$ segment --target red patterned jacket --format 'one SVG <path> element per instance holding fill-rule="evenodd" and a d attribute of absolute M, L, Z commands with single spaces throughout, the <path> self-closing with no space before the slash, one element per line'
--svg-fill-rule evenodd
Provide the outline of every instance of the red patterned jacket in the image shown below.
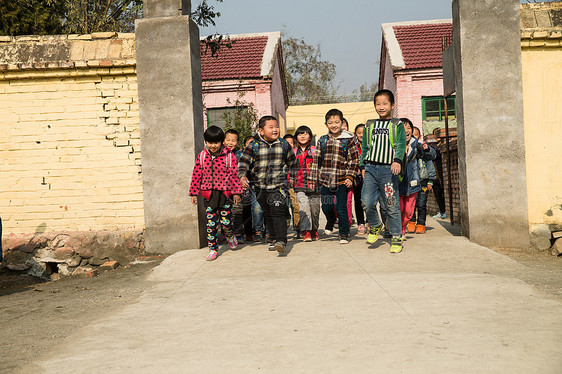
<path fill-rule="evenodd" d="M 309 187 L 308 176 L 312 163 L 315 150 L 316 147 L 308 145 L 304 152 L 300 147 L 294 148 L 294 150 L 297 160 L 298 170 L 294 185 L 294 189 L 297 191 L 303 191 L 308 192 L 313 190 Z"/>
<path fill-rule="evenodd" d="M 237 160 L 234 154 L 228 147 L 222 146 L 219 156 L 213 157 L 206 147 L 196 158 L 190 186 L 189 195 L 194 196 L 201 194 L 207 201 L 211 196 L 211 191 L 216 190 L 223 191 L 225 195 L 230 198 L 233 195 L 241 195 L 243 191 L 240 181 L 237 174 Z"/>

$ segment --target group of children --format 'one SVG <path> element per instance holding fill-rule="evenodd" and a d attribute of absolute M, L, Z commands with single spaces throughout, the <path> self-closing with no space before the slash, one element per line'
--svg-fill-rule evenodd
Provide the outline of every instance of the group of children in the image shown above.
<path fill-rule="evenodd" d="M 189 193 L 193 203 L 197 205 L 197 196 L 201 194 L 206 211 L 209 254 L 206 260 L 215 260 L 218 255 L 220 226 L 230 248 L 235 249 L 239 241 L 236 234 L 240 234 L 243 225 L 247 240 L 255 234 L 258 240 L 267 238 L 270 251 L 286 252 L 288 202 L 292 201 L 295 229 L 301 233 L 304 241 L 317 241 L 320 209 L 326 217 L 325 235 L 330 236 L 338 225 L 340 244 L 348 244 L 352 219 L 352 200 L 355 200 L 355 210 L 359 234 L 367 233 L 367 243 L 375 243 L 381 234 L 391 238 L 391 253 L 402 252 L 404 236 L 407 230 L 425 232 L 425 213 L 420 206 L 435 177 L 431 160 L 435 158 L 435 150 L 414 136 L 414 125 L 407 119 L 394 119 L 391 114 L 395 106 L 393 92 L 381 89 L 374 95 L 374 106 L 380 118 L 357 126 L 354 133 L 347 130 L 348 124 L 340 110 L 334 108 L 325 114 L 325 123 L 329 133 L 319 138 L 316 145 L 312 145 L 313 137 L 311 129 L 306 126 L 299 126 L 292 139 L 281 138 L 278 120 L 272 116 L 263 116 L 259 121 L 256 135 L 244 139 L 244 149 L 237 152 L 238 134 L 230 129 L 226 134 L 216 126 L 209 126 L 204 134 L 205 148 L 196 159 Z M 423 222 L 412 228 L 410 221 L 413 217 L 417 205 L 419 220 L 423 214 Z"/>

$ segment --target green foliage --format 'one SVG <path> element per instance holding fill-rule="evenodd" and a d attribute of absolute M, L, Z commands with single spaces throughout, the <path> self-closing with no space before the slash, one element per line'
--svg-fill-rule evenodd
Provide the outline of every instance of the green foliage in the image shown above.
<path fill-rule="evenodd" d="M 143 0 L 0 0 L 0 35 L 34 35 L 72 33 L 83 34 L 97 32 L 134 32 L 134 22 L 136 18 L 142 18 L 143 12 Z M 209 5 L 207 0 L 202 0 L 191 14 L 192 19 L 201 26 L 215 25 L 215 19 L 220 16 L 220 12 L 216 12 L 213 6 Z M 221 45 L 229 45 L 228 41 L 216 34 L 209 42 L 213 55 L 219 50 Z M 221 2 L 224 0 L 215 0 Z"/>
<path fill-rule="evenodd" d="M 85 34 L 95 32 L 105 32 L 109 31 L 122 32 L 134 32 L 134 19 L 142 17 L 143 6 L 142 0 L 65 0 L 66 12 L 66 17 L 64 23 L 64 33 Z"/>
<path fill-rule="evenodd" d="M 18 35 L 40 35 L 61 33 L 63 30 L 62 21 L 64 18 L 64 2 L 67 0 L 49 0 L 45 1 L 31 0 L 0 0 L 0 34 L 13 36 Z"/>
<path fill-rule="evenodd" d="M 237 93 L 237 97 L 234 103 L 229 99 L 227 99 L 228 104 L 232 105 L 232 109 L 223 114 L 222 118 L 225 122 L 225 126 L 224 130 L 233 129 L 239 133 L 239 143 L 240 145 L 244 138 L 254 134 L 258 123 L 258 114 L 253 104 L 254 103 L 244 101 L 242 97 L 246 94 L 239 88 Z"/>
<path fill-rule="evenodd" d="M 334 82 L 336 72 L 336 68 L 335 64 L 322 60 L 320 45 L 312 46 L 308 44 L 301 38 L 287 37 L 282 40 L 284 60 L 285 77 L 289 101 L 289 105 L 297 105 L 327 103 L 336 102 L 337 98 L 336 89 Z"/>
<path fill-rule="evenodd" d="M 374 95 L 378 89 L 378 84 L 372 83 L 365 83 L 360 86 L 358 90 L 353 90 L 353 94 L 346 99 L 347 102 L 357 102 L 374 101 Z"/>

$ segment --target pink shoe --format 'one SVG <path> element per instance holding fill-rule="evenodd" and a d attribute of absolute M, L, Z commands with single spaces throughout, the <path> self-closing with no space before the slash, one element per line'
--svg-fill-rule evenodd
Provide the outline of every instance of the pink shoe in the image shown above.
<path fill-rule="evenodd" d="M 207 257 L 206 258 L 207 261 L 212 261 L 216 259 L 218 255 L 218 252 L 214 250 L 210 250 L 210 251 Z"/>
<path fill-rule="evenodd" d="M 360 224 L 359 226 L 358 224 L 358 234 L 365 234 L 365 226 L 364 224 Z"/>
<path fill-rule="evenodd" d="M 232 236 L 228 238 L 227 239 L 228 244 L 231 249 L 236 249 L 238 245 L 238 241 L 236 237 L 236 236 L 232 235 L 234 236 Z"/>

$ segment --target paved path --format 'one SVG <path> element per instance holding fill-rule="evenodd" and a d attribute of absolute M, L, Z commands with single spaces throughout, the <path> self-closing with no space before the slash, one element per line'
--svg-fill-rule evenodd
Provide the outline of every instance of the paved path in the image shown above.
<path fill-rule="evenodd" d="M 246 246 L 237 251 L 226 251 L 214 262 L 204 262 L 205 250 L 184 251 L 169 257 L 150 274 L 152 285 L 136 303 L 85 327 L 40 359 L 22 368 L 23 373 L 382 373 L 562 373 L 562 303 L 518 279 L 524 267 L 518 263 L 458 236 L 454 236 L 430 218 L 429 225 L 436 227 L 425 235 L 412 235 L 401 254 L 391 255 L 386 240 L 369 247 L 361 237 L 355 236 L 349 245 L 340 246 L 334 238 L 312 243 L 295 243 L 287 257 L 279 257 L 262 245 Z"/>

